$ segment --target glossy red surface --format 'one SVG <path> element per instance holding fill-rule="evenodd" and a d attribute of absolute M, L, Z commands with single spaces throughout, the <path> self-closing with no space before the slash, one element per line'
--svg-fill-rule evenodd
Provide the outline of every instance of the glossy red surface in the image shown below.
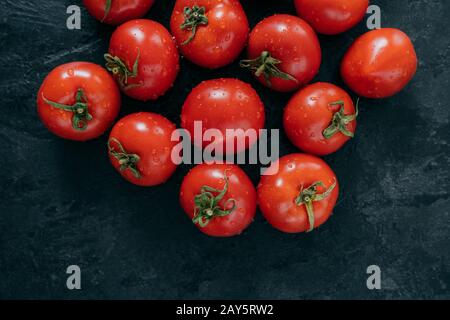
<path fill-rule="evenodd" d="M 272 57 L 282 62 L 277 67 L 283 72 L 292 76 L 298 81 L 289 80 L 273 77 L 270 80 L 272 89 L 284 92 L 293 91 L 310 82 L 318 72 L 321 64 L 321 50 L 319 41 L 315 32 L 305 21 L 295 16 L 284 14 L 278 14 L 267 18 L 258 23 L 252 31 L 250 35 L 248 49 L 248 59 L 254 59 L 260 56 L 263 51 L 268 51 Z M 268 86 L 267 82 L 262 75 L 258 79 L 264 85 Z"/>
<path fill-rule="evenodd" d="M 281 158 L 268 169 L 273 175 L 263 175 L 257 190 L 258 196 L 258 204 L 264 216 L 272 226 L 284 232 L 291 233 L 306 232 L 309 228 L 307 212 L 304 205 L 296 205 L 295 200 L 298 196 L 303 188 L 307 188 L 316 182 L 322 181 L 326 188 L 319 187 L 317 192 L 322 193 L 336 181 L 336 186 L 328 197 L 322 200 L 313 203 L 315 220 L 314 228 L 318 227 L 327 221 L 330 216 L 338 198 L 339 188 L 335 174 L 329 166 L 321 159 L 311 155 L 301 154 L 291 154 Z"/>
<path fill-rule="evenodd" d="M 38 113 L 45 126 L 53 133 L 63 138 L 73 140 L 84 141 L 96 138 L 103 134 L 112 124 L 119 112 L 121 101 L 120 92 L 114 80 L 105 69 L 98 65 L 86 62 L 73 62 L 66 64 L 60 65 L 48 74 L 41 86 L 37 97 Z M 76 97 L 78 89 L 82 89 L 86 97 L 88 105 L 88 111 L 92 116 L 92 120 L 88 121 L 86 129 L 81 131 L 73 128 L 72 121 L 74 115 L 73 112 L 62 110 L 54 107 L 45 102 L 44 98 L 51 101 L 66 105 L 74 105 L 76 101 Z"/>
<path fill-rule="evenodd" d="M 231 154 L 240 152 L 253 145 L 259 136 L 259 130 L 264 129 L 265 115 L 264 105 L 257 93 L 250 85 L 237 79 L 232 79 L 228 78 L 205 81 L 193 89 L 184 103 L 181 115 L 181 126 L 187 130 L 195 141 L 200 141 L 199 147 L 205 147 L 209 145 L 211 148 L 222 149 L 223 153 Z M 196 138 L 195 133 L 203 134 L 206 129 L 213 129 L 217 130 L 221 133 L 222 139 L 216 139 L 212 142 L 203 140 L 201 136 Z M 201 121 L 203 130 L 202 132 L 195 132 L 194 121 Z M 233 150 L 227 150 L 227 142 L 233 146 Z M 232 133 L 229 131 L 227 134 L 227 129 L 239 130 Z M 250 128 L 254 134 L 245 134 Z M 245 141 L 245 144 L 239 144 L 239 141 Z M 250 139 L 245 139 L 246 135 Z"/>
<path fill-rule="evenodd" d="M 284 111 L 283 123 L 285 131 L 288 137 L 293 144 L 305 152 L 317 155 L 328 155 L 340 149 L 350 138 L 342 133 L 338 132 L 330 138 L 326 139 L 323 134 L 324 130 L 330 126 L 332 122 L 334 114 L 340 110 L 341 106 L 331 105 L 336 102 L 342 101 L 344 106 L 344 113 L 347 115 L 352 115 L 356 112 L 354 104 L 350 96 L 342 89 L 330 83 L 315 83 L 302 89 L 291 98 Z M 350 132 L 354 133 L 356 129 L 356 120 L 349 123 L 346 127 Z"/>
<path fill-rule="evenodd" d="M 177 0 L 171 19 L 171 30 L 178 44 L 180 50 L 184 57 L 196 64 L 203 67 L 214 69 L 228 65 L 236 59 L 244 48 L 246 44 L 249 32 L 249 26 L 246 14 L 238 0 Z M 182 30 L 180 26 L 186 21 L 183 13 L 184 8 L 188 7 L 192 8 L 194 5 L 205 8 L 206 16 L 209 24 L 198 26 L 195 37 L 189 44 L 182 45 L 191 35 L 191 30 Z"/>
<path fill-rule="evenodd" d="M 106 11 L 107 5 L 107 0 L 83 0 L 84 5 L 90 14 L 96 19 L 104 23 L 112 25 L 118 25 L 131 20 L 141 18 L 148 12 L 154 3 L 154 0 L 111 0 L 111 6 L 109 12 Z"/>
<path fill-rule="evenodd" d="M 135 99 L 144 101 L 155 100 L 167 92 L 172 86 L 178 74 L 179 68 L 179 55 L 174 41 L 171 35 L 163 25 L 151 20 L 141 19 L 129 21 L 117 28 L 111 37 L 109 51 L 110 55 L 119 57 L 127 66 L 129 70 L 133 70 L 134 63 L 138 58 L 138 71 L 136 77 L 128 77 L 128 85 L 132 87 L 128 89 L 122 88 L 125 94 Z"/>
<path fill-rule="evenodd" d="M 182 207 L 191 220 L 194 216 L 195 208 L 194 200 L 195 196 L 199 194 L 203 186 L 208 186 L 217 189 L 222 190 L 225 185 L 224 175 L 226 174 L 228 178 L 228 189 L 224 197 L 218 204 L 224 209 L 230 209 L 231 203 L 224 207 L 228 199 L 234 199 L 237 208 L 230 214 L 226 216 L 213 218 L 206 227 L 197 226 L 202 232 L 210 236 L 227 237 L 240 234 L 253 220 L 256 210 L 256 191 L 251 181 L 242 169 L 235 165 L 219 164 L 202 164 L 193 168 L 185 177 L 182 183 L 180 193 L 180 201 Z M 214 196 L 218 195 L 215 192 Z"/>
<path fill-rule="evenodd" d="M 119 161 L 114 157 L 110 155 L 110 159 L 113 166 L 125 179 L 134 184 L 141 186 L 153 186 L 161 184 L 167 181 L 175 171 L 177 167 L 173 162 L 171 158 L 172 150 L 176 143 L 171 141 L 172 132 L 176 129 L 176 126 L 164 117 L 158 114 L 146 112 L 141 112 L 128 115 L 117 122 L 113 128 L 110 135 L 110 142 L 116 151 L 120 151 L 116 143 L 111 143 L 111 139 L 116 139 L 128 153 L 138 155 L 140 160 L 137 164 L 137 168 L 142 177 L 137 179 L 129 169 L 121 170 Z"/>
<path fill-rule="evenodd" d="M 386 28 L 368 32 L 357 39 L 345 55 L 341 65 L 341 70 L 342 78 L 351 89 L 361 96 L 369 98 L 386 98 L 394 95 L 403 89 L 415 75 L 417 68 L 417 56 L 413 45 L 409 37 L 404 33 L 398 29 Z"/>
<path fill-rule="evenodd" d="M 294 2 L 298 15 L 305 20 L 319 33 L 327 35 L 333 35 L 345 32 L 353 27 L 363 19 L 366 13 L 369 4 L 369 0 L 295 0 Z"/>

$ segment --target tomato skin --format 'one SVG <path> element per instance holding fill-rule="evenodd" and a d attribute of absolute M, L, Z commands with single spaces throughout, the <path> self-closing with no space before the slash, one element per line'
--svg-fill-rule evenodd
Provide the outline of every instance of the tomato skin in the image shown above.
<path fill-rule="evenodd" d="M 315 83 L 302 89 L 293 96 L 284 110 L 283 122 L 285 131 L 289 139 L 295 146 L 308 153 L 322 156 L 330 154 L 340 149 L 350 138 L 341 132 L 338 132 L 330 138 L 326 139 L 323 134 L 324 130 L 331 125 L 334 113 L 338 112 L 341 106 L 333 106 L 329 104 L 339 101 L 344 101 L 344 111 L 346 115 L 351 115 L 356 113 L 354 104 L 350 96 L 342 89 L 330 83 Z M 346 125 L 347 130 L 354 133 L 356 129 L 356 120 L 355 120 Z"/>
<path fill-rule="evenodd" d="M 394 95 L 401 91 L 413 78 L 417 70 L 417 56 L 413 45 L 409 37 L 399 29 L 385 28 L 368 32 L 357 39 L 350 48 L 344 57 L 341 66 L 341 75 L 346 84 L 355 92 L 361 96 L 369 98 L 386 98 Z"/>
<path fill-rule="evenodd" d="M 37 100 L 37 110 L 40 118 L 49 131 L 61 138 L 78 141 L 84 141 L 94 139 L 102 135 L 113 123 L 119 112 L 121 103 L 120 92 L 114 80 L 105 69 L 98 65 L 87 62 L 73 62 L 58 66 L 49 73 L 42 84 L 38 93 Z M 67 105 L 74 105 L 78 88 L 83 90 L 88 102 L 88 109 L 93 118 L 89 121 L 85 130 L 77 130 L 73 128 L 72 124 L 73 112 L 62 110 L 54 107 L 45 102 L 45 98 L 51 101 Z"/>
<path fill-rule="evenodd" d="M 128 115 L 117 122 L 111 132 L 109 139 L 110 143 L 116 151 L 120 151 L 116 143 L 112 142 L 112 139 L 116 139 L 128 153 L 137 154 L 140 159 L 137 164 L 137 168 L 142 176 L 137 179 L 129 169 L 126 169 L 121 171 L 119 161 L 109 153 L 110 160 L 113 166 L 127 181 L 140 186 L 155 186 L 166 182 L 173 174 L 178 166 L 171 159 L 172 150 L 176 143 L 171 141 L 172 132 L 176 129 L 175 125 L 163 116 L 154 113 L 146 112 L 141 112 Z"/>
<path fill-rule="evenodd" d="M 262 52 L 267 51 L 275 58 L 282 62 L 277 67 L 283 72 L 293 76 L 298 82 L 291 80 L 286 80 L 276 77 L 270 78 L 271 86 L 269 86 L 263 76 L 257 78 L 264 85 L 281 92 L 288 92 L 296 90 L 308 83 L 315 77 L 319 70 L 321 63 L 321 47 L 317 36 L 313 29 L 303 20 L 295 16 L 284 14 L 278 14 L 267 18 L 258 23 L 250 34 L 248 48 L 248 59 L 254 59 L 260 56 Z"/>
<path fill-rule="evenodd" d="M 187 130 L 195 141 L 202 141 L 202 145 L 198 145 L 198 147 L 215 146 L 222 143 L 222 150 L 229 154 L 238 153 L 248 148 L 258 141 L 259 131 L 264 128 L 265 116 L 265 112 L 263 103 L 255 90 L 248 84 L 237 79 L 225 78 L 205 81 L 193 89 L 187 98 L 183 106 L 181 116 L 181 127 Z M 195 140 L 194 129 L 194 121 L 202 121 L 203 132 L 208 129 L 218 129 L 223 134 L 224 140 L 209 142 L 199 138 Z M 237 144 L 237 140 L 244 136 L 241 134 L 234 136 L 226 136 L 226 129 L 241 129 L 244 131 L 251 129 L 258 132 L 256 139 L 245 139 L 245 147 Z M 226 149 L 227 142 L 230 138 L 234 140 L 234 153 Z"/>
<path fill-rule="evenodd" d="M 294 2 L 298 15 L 309 23 L 319 33 L 327 35 L 335 35 L 347 31 L 355 26 L 364 18 L 369 4 L 369 0 L 295 0 Z"/>
<path fill-rule="evenodd" d="M 246 44 L 249 32 L 249 25 L 247 17 L 239 1 L 237 0 L 177 0 L 171 19 L 171 30 L 177 42 L 182 55 L 195 64 L 206 68 L 213 69 L 219 68 L 228 65 L 236 59 L 244 48 Z M 185 45 L 182 44 L 191 36 L 191 31 L 187 30 L 182 30 L 180 27 L 185 20 L 183 12 L 185 7 L 192 7 L 196 5 L 200 7 L 205 7 L 208 20 L 208 24 L 203 26 L 199 26 L 192 41 Z"/>
<path fill-rule="evenodd" d="M 97 20 L 110 25 L 118 25 L 131 20 L 141 18 L 146 15 L 154 3 L 154 0 L 111 0 L 111 7 L 109 13 L 106 15 L 107 0 L 83 0 L 84 5 L 90 14 Z"/>
<path fill-rule="evenodd" d="M 126 90 L 122 85 L 122 91 L 127 95 L 132 98 L 143 101 L 154 100 L 165 94 L 168 89 L 172 87 L 179 71 L 179 55 L 174 40 L 168 31 L 160 24 L 151 20 L 140 19 L 130 21 L 118 27 L 111 37 L 109 51 L 109 55 L 119 57 L 127 66 L 128 70 L 133 70 L 134 63 L 138 58 L 138 71 L 136 77 L 128 77 L 128 85 L 136 86 Z M 114 77 L 119 81 L 118 74 Z"/>
<path fill-rule="evenodd" d="M 180 193 L 180 202 L 183 209 L 190 219 L 194 218 L 195 207 L 194 198 L 201 192 L 201 188 L 206 185 L 213 188 L 222 190 L 225 185 L 224 175 L 226 172 L 228 179 L 228 189 L 223 199 L 219 202 L 219 206 L 223 206 L 228 199 L 234 199 L 236 202 L 236 208 L 233 212 L 226 216 L 220 217 L 213 217 L 207 226 L 203 227 L 196 225 L 202 232 L 210 236 L 219 237 L 229 237 L 238 235 L 251 224 L 254 218 L 256 210 L 256 191 L 254 186 L 251 181 L 242 169 L 235 165 L 225 164 L 202 164 L 193 168 L 185 177 L 182 183 Z"/>
<path fill-rule="evenodd" d="M 264 216 L 272 226 L 281 231 L 288 233 L 298 233 L 307 231 L 310 228 L 306 209 L 304 205 L 297 206 L 294 201 L 299 194 L 303 185 L 305 188 L 318 181 L 322 181 L 327 189 L 336 182 L 336 185 L 329 196 L 321 201 L 313 202 L 314 214 L 315 219 L 314 228 L 318 227 L 327 221 L 330 216 L 338 198 L 339 191 L 339 187 L 336 176 L 330 167 L 321 159 L 311 155 L 301 154 L 291 154 L 278 159 L 279 170 L 276 174 L 262 176 L 257 189 L 258 199 L 259 206 Z M 277 164 L 275 163 L 267 170 L 275 170 Z M 324 192 L 325 188 L 319 187 L 318 192 Z"/>

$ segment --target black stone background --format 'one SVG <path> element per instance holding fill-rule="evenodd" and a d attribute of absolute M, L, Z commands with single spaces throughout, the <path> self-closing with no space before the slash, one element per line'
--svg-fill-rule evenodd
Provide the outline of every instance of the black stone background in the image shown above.
<path fill-rule="evenodd" d="M 191 166 L 181 166 L 167 184 L 155 188 L 143 189 L 125 182 L 109 164 L 105 147 L 107 136 L 87 143 L 65 141 L 51 135 L 40 122 L 36 114 L 35 97 L 42 79 L 57 65 L 76 60 L 85 60 L 101 64 L 113 29 L 96 22 L 82 7 L 82 30 L 69 31 L 66 27 L 66 8 L 71 4 L 82 5 L 81 0 L 0 0 L 0 137 L 1 141 L 0 192 L 0 298 L 175 298 L 267 298 L 271 299 L 354 298 L 364 299 L 409 298 L 450 298 L 449 102 L 449 28 L 450 6 L 447 0 L 374 0 L 382 9 L 382 26 L 400 28 L 411 36 L 420 59 L 418 74 L 410 85 L 396 97 L 378 101 L 362 100 L 357 137 L 339 152 L 325 158 L 339 177 L 342 190 L 335 214 L 324 226 L 310 234 L 287 235 L 270 227 L 258 213 L 254 223 L 239 237 L 224 239 L 209 238 L 200 233 L 181 210 L 177 200 L 180 183 Z M 178 124 L 182 102 L 193 87 L 203 80 L 219 77 L 236 77 L 253 84 L 265 102 L 268 128 L 280 128 L 283 108 L 291 95 L 272 92 L 256 83 L 249 74 L 240 70 L 237 63 L 217 71 L 207 71 L 182 60 L 180 74 L 172 90 L 156 102 L 141 103 L 124 98 L 121 116 L 143 110 L 161 113 Z M 354 39 L 367 30 L 364 22 L 344 35 L 331 37 L 320 36 L 324 57 L 318 79 L 343 85 L 338 73 L 339 61 Z M 275 13 L 295 13 L 291 0 L 242 0 L 252 27 L 261 19 Z M 159 0 L 147 17 L 168 25 L 174 1 Z M 369 291 L 366 286 L 366 267 L 372 264 L 380 265 L 382 272 L 382 291 Z M 66 290 L 66 268 L 72 264 L 80 265 L 82 272 L 82 291 Z M 259 181 L 259 166 L 243 166 L 255 184 Z M 296 151 L 283 134 L 280 148 L 283 155 Z"/>

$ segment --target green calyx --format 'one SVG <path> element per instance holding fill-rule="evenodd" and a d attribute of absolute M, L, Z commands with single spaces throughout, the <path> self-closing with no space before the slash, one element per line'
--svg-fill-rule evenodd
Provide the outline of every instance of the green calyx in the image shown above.
<path fill-rule="evenodd" d="M 218 204 L 224 197 L 228 190 L 228 178 L 225 171 L 224 175 L 225 183 L 225 187 L 221 190 L 217 189 L 207 186 L 203 186 L 199 194 L 195 196 L 194 200 L 195 208 L 194 217 L 192 220 L 194 224 L 198 224 L 202 228 L 207 226 L 211 220 L 217 217 L 221 217 L 226 216 L 232 213 L 236 208 L 236 200 L 232 199 L 228 199 L 223 206 L 223 208 L 218 205 Z M 225 209 L 231 202 L 233 205 L 231 209 Z M 215 197 L 213 193 L 217 194 Z"/>
<path fill-rule="evenodd" d="M 113 56 L 109 54 L 105 54 L 104 57 L 106 61 L 106 69 L 115 75 L 118 75 L 120 84 L 123 89 L 127 90 L 140 85 L 135 84 L 131 85 L 128 85 L 128 79 L 137 77 L 138 72 L 140 53 L 139 49 L 137 56 L 133 66 L 133 70 L 129 70 L 125 63 L 117 56 Z"/>
<path fill-rule="evenodd" d="M 108 16 L 110 12 L 112 4 L 112 0 L 106 0 L 105 7 L 105 11 L 104 16 L 101 22 L 104 22 Z"/>
<path fill-rule="evenodd" d="M 83 90 L 81 88 L 77 90 L 76 96 L 76 100 L 75 104 L 71 105 L 72 106 L 62 104 L 52 101 L 48 100 L 47 98 L 43 96 L 44 101 L 51 106 L 62 110 L 71 112 L 73 113 L 72 122 L 72 126 L 75 130 L 79 131 L 83 131 L 87 129 L 89 121 L 93 118 L 89 112 L 87 99 L 85 95 Z"/>
<path fill-rule="evenodd" d="M 336 186 L 336 180 L 323 194 L 318 194 L 317 188 L 320 187 L 326 188 L 325 187 L 322 181 L 319 181 L 312 184 L 312 185 L 305 189 L 302 187 L 299 196 L 295 200 L 295 204 L 299 206 L 301 205 L 305 205 L 307 212 L 309 224 L 309 228 L 307 232 L 311 232 L 314 228 L 315 224 L 315 219 L 313 206 L 313 202 L 321 201 L 328 197 L 332 192 Z"/>
<path fill-rule="evenodd" d="M 127 152 L 119 141 L 115 138 L 111 138 L 108 142 L 108 150 L 110 155 L 117 159 L 120 165 L 120 171 L 130 170 L 137 179 L 140 179 L 142 176 L 137 167 L 137 163 L 140 161 L 140 157 L 136 154 L 132 154 Z M 117 146 L 116 149 L 113 145 L 113 142 Z"/>
<path fill-rule="evenodd" d="M 339 110 L 334 113 L 330 126 L 326 128 L 323 132 L 323 136 L 327 139 L 329 139 L 339 132 L 340 132 L 346 136 L 352 138 L 354 137 L 354 133 L 347 129 L 347 125 L 353 121 L 358 117 L 359 111 L 358 104 L 359 106 L 359 98 L 356 104 L 356 110 L 355 114 L 349 115 L 345 115 L 345 110 L 344 101 L 337 101 L 329 104 L 329 106 L 341 106 Z"/>
<path fill-rule="evenodd" d="M 201 25 L 208 25 L 208 19 L 206 16 L 206 11 L 205 7 L 200 7 L 195 5 L 191 8 L 189 7 L 185 7 L 183 12 L 185 20 L 180 26 L 181 29 L 191 31 L 191 35 L 187 40 L 182 43 L 183 46 L 191 42 L 194 38 L 196 34 L 197 28 Z"/>
<path fill-rule="evenodd" d="M 255 59 L 247 60 L 240 60 L 240 67 L 251 70 L 257 77 L 263 75 L 268 86 L 271 87 L 271 78 L 274 77 L 281 78 L 281 79 L 294 81 L 298 84 L 298 80 L 294 77 L 287 73 L 285 73 L 278 69 L 277 65 L 281 63 L 281 61 L 276 59 L 271 56 L 270 52 L 264 50 L 259 57 Z"/>

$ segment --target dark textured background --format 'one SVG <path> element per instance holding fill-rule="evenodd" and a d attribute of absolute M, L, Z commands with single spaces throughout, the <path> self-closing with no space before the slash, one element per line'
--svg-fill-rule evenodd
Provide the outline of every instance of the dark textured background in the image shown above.
<path fill-rule="evenodd" d="M 241 236 L 229 239 L 217 239 L 204 236 L 189 221 L 178 205 L 178 188 L 189 167 L 182 165 L 168 183 L 157 188 L 143 189 L 125 182 L 110 166 L 105 148 L 106 136 L 86 144 L 64 141 L 53 136 L 43 127 L 36 114 L 35 95 L 42 80 L 50 70 L 60 64 L 76 60 L 86 60 L 102 64 L 102 54 L 106 51 L 112 28 L 100 25 L 82 9 L 82 31 L 66 30 L 66 9 L 69 4 L 81 4 L 81 0 L 0 0 L 0 135 L 2 151 L 0 173 L 0 298 L 357 298 L 450 298 L 449 108 L 449 28 L 450 6 L 448 0 L 379 0 L 371 2 L 382 7 L 383 26 L 401 28 L 411 36 L 420 59 L 419 73 L 405 91 L 391 99 L 376 101 L 362 100 L 357 137 L 338 153 L 326 158 L 339 177 L 342 191 L 335 213 L 327 224 L 310 234 L 286 235 L 271 228 L 258 213 L 256 220 Z M 253 84 L 265 102 L 269 129 L 280 127 L 283 108 L 290 95 L 271 92 L 255 82 L 250 75 L 239 70 L 237 63 L 217 71 L 203 70 L 183 60 L 182 70 L 172 91 L 155 103 L 139 103 L 125 98 L 121 115 L 143 110 L 159 112 L 178 124 L 182 102 L 192 87 L 205 79 L 236 76 Z M 339 61 L 352 41 L 366 30 L 364 23 L 350 32 L 334 37 L 321 37 L 324 58 L 318 80 L 342 84 L 338 72 Z M 276 12 L 295 14 L 291 1 L 243 0 L 251 25 Z M 78 264 L 82 270 L 82 291 L 68 291 L 65 286 L 67 265 Z M 366 267 L 373 263 L 382 268 L 382 291 L 369 291 L 366 287 Z M 174 1 L 159 0 L 148 16 L 167 26 Z M 282 135 L 282 155 L 296 151 Z M 245 170 L 257 184 L 259 168 L 247 166 Z"/>

